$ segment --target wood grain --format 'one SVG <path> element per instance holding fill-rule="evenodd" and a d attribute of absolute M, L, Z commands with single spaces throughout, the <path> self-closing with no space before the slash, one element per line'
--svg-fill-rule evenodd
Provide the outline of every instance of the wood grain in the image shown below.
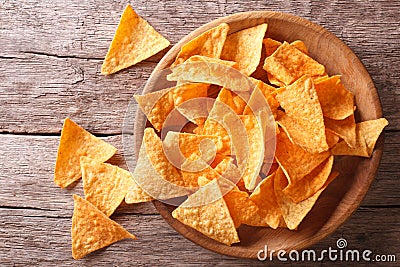
<path fill-rule="evenodd" d="M 132 95 L 141 89 L 155 65 L 151 62 L 143 63 L 110 77 L 100 75 L 99 68 L 111 40 L 121 12 L 126 3 L 122 1 L 68 1 L 35 1 L 26 2 L 2 1 L 0 11 L 1 28 L 0 75 L 2 82 L 0 89 L 0 107 L 4 115 L 0 117 L 0 132 L 24 133 L 59 132 L 61 121 L 67 116 L 74 117 L 80 124 L 97 133 L 121 133 L 122 116 Z M 399 45 L 400 31 L 397 17 L 400 4 L 396 2 L 370 3 L 366 2 L 348 3 L 334 2 L 326 7 L 315 1 L 274 1 L 266 4 L 261 1 L 253 1 L 251 5 L 243 4 L 239 1 L 192 1 L 190 5 L 183 4 L 178 0 L 164 2 L 154 1 L 137 1 L 132 5 L 136 10 L 173 43 L 203 24 L 221 16 L 237 12 L 253 10 L 267 10 L 282 11 L 305 17 L 325 27 L 339 37 L 352 48 L 370 72 L 381 97 L 384 114 L 390 123 L 388 130 L 400 130 L 399 108 L 400 96 L 396 90 L 400 85 Z M 162 54 L 148 61 L 155 62 Z M 362 10 L 369 10 L 367 17 Z M 52 22 L 59 21 L 58 25 Z"/>
<path fill-rule="evenodd" d="M 17 1 L 5 0 L 0 2 L 0 153 L 0 266 L 7 266 L 88 266 L 132 265 L 136 266 L 155 265 L 169 266 L 197 264 L 202 266 L 223 265 L 245 266 L 266 264 L 222 256 L 203 249 L 185 239 L 168 226 L 150 203 L 120 207 L 114 218 L 139 237 L 139 241 L 125 241 L 90 255 L 81 262 L 73 261 L 70 255 L 70 217 L 72 213 L 72 192 L 82 195 L 81 182 L 74 189 L 62 190 L 53 185 L 53 168 L 62 121 L 68 115 L 90 131 L 105 137 L 122 151 L 121 134 L 124 113 L 132 95 L 141 90 L 154 67 L 165 51 L 131 68 L 109 77 L 100 76 L 99 69 L 126 1 L 70 0 L 66 1 L 34 0 Z M 334 247 L 338 237 L 345 237 L 352 248 L 368 248 L 377 253 L 396 254 L 399 259 L 399 179 L 400 120 L 399 116 L 400 54 L 399 1 L 393 1 L 283 1 L 251 1 L 235 0 L 203 1 L 195 0 L 188 3 L 181 0 L 161 1 L 138 0 L 131 3 L 134 9 L 174 44 L 201 25 L 219 17 L 239 12 L 257 10 L 281 11 L 304 17 L 325 27 L 339 37 L 357 54 L 368 70 L 380 95 L 384 114 L 390 123 L 385 141 L 385 149 L 377 176 L 361 207 L 340 229 L 314 247 L 318 249 Z M 322 262 L 318 266 L 349 266 L 344 262 Z M 126 168 L 123 158 L 121 153 L 111 161 Z M 274 262 L 274 266 L 289 265 Z"/>

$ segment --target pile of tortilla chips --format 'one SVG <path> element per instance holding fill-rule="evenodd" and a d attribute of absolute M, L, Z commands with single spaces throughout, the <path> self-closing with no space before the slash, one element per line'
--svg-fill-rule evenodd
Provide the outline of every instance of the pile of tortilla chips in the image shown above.
<path fill-rule="evenodd" d="M 183 45 L 171 67 L 171 73 L 166 78 L 177 83 L 175 87 L 134 97 L 154 128 L 146 128 L 135 173 L 152 173 L 136 181 L 157 200 L 187 194 L 188 198 L 171 213 L 174 218 L 211 238 L 227 245 L 240 241 L 236 229 L 242 224 L 275 228 L 281 227 L 296 230 L 324 190 L 340 173 L 332 171 L 335 155 L 353 155 L 370 157 L 378 137 L 388 122 L 384 118 L 357 123 L 354 118 L 355 104 L 354 94 L 343 85 L 340 75 L 328 76 L 324 66 L 309 56 L 306 45 L 300 40 L 291 43 L 274 40 L 268 37 L 267 23 L 229 34 L 229 24 L 222 23 Z M 180 111 L 192 127 L 183 127 L 181 132 L 172 132 L 163 124 L 174 108 Z M 196 110 L 196 105 L 183 106 L 183 102 L 210 95 L 214 92 L 216 98 L 206 115 Z M 158 183 L 152 181 L 160 178 L 173 184 L 168 188 L 175 191 L 170 195 L 154 190 Z M 200 153 L 199 142 L 205 139 L 211 140 L 215 146 Z M 201 165 L 203 169 L 187 170 L 186 165 Z M 265 58 L 262 70 L 258 68 L 261 58 Z M 199 159 L 205 164 L 187 164 Z M 260 103 L 261 98 L 268 107 L 267 112 Z M 263 124 L 272 117 L 274 122 Z M 179 147 L 171 154 L 171 147 Z M 274 153 L 268 156 L 271 146 Z M 175 188 L 188 188 L 180 191 Z M 194 118 L 197 111 L 199 118 Z"/>
<path fill-rule="evenodd" d="M 340 174 L 332 171 L 335 155 L 350 155 L 371 157 L 378 137 L 388 123 L 384 118 L 356 123 L 354 113 L 356 109 L 354 95 L 342 83 L 340 75 L 328 76 L 324 66 L 310 57 L 306 45 L 301 41 L 281 42 L 268 37 L 268 24 L 263 24 L 231 33 L 229 25 L 223 22 L 183 45 L 171 67 L 171 73 L 166 77 L 170 81 L 176 81 L 176 86 L 147 94 L 134 96 L 152 126 L 145 129 L 136 167 L 133 174 L 116 166 L 104 163 L 114 155 L 116 149 L 83 129 L 67 118 L 62 129 L 55 170 L 54 182 L 62 188 L 69 186 L 82 177 L 85 199 L 74 194 L 74 214 L 72 220 L 72 255 L 77 260 L 92 252 L 122 239 L 135 237 L 109 218 L 123 201 L 129 203 L 185 198 L 171 214 L 174 218 L 213 239 L 229 246 L 240 241 L 237 229 L 242 224 L 275 228 L 281 227 L 296 230 L 324 190 Z M 110 74 L 142 61 L 167 47 L 170 43 L 158 33 L 128 5 L 124 12 L 102 67 L 102 73 Z M 181 131 L 170 131 L 166 122 L 175 110 L 186 119 Z M 213 96 L 213 101 L 199 102 L 195 100 Z"/>

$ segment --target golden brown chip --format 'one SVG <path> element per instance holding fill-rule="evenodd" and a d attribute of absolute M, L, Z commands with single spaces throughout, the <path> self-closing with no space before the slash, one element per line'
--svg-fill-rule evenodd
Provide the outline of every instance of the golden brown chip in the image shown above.
<path fill-rule="evenodd" d="M 289 44 L 292 46 L 296 48 L 305 54 L 308 55 L 308 50 L 305 44 L 300 40 L 296 40 Z"/>
<path fill-rule="evenodd" d="M 182 46 L 181 50 L 176 57 L 175 62 L 170 67 L 174 67 L 184 62 L 189 58 L 194 55 L 199 55 L 208 57 L 213 58 L 219 58 L 221 54 L 224 45 L 229 29 L 229 25 L 225 23 L 221 23 L 220 25 L 209 30 L 203 33 L 189 42 Z"/>
<path fill-rule="evenodd" d="M 215 63 L 225 65 L 230 67 L 237 68 L 237 62 L 232 61 L 224 60 L 217 58 L 212 58 L 205 56 L 196 55 L 192 56 L 184 62 L 187 63 L 199 62 L 204 62 Z"/>
<path fill-rule="evenodd" d="M 271 228 L 276 229 L 279 225 L 282 215 L 280 209 L 278 205 L 274 191 L 274 182 L 276 173 L 273 173 L 260 182 L 254 191 L 250 196 L 250 200 L 251 200 L 256 204 L 259 209 L 260 216 L 265 219 L 267 223 Z"/>
<path fill-rule="evenodd" d="M 251 78 L 255 85 L 256 86 L 251 95 L 246 107 L 245 108 L 243 112 L 243 115 L 251 115 L 256 112 L 260 110 L 259 105 L 264 106 L 264 101 L 261 100 L 262 95 L 269 106 L 270 110 L 274 116 L 276 116 L 279 105 L 278 101 L 275 98 L 276 92 L 275 88 L 262 82 L 262 81 Z"/>
<path fill-rule="evenodd" d="M 227 36 L 221 55 L 221 59 L 227 60 L 234 61 L 238 63 L 238 69 L 244 74 L 248 76 L 252 74 L 256 69 L 260 61 L 262 49 L 263 40 L 265 33 L 267 29 L 267 24 L 260 24 L 260 25 L 239 31 L 234 33 Z"/>
<path fill-rule="evenodd" d="M 299 50 L 295 47 L 286 42 L 284 42 L 272 55 L 266 58 L 264 66 L 264 69 L 279 81 L 286 85 L 289 85 L 295 81 L 303 75 L 318 76 L 325 74 L 325 67 L 317 62 L 313 59 Z"/>
<path fill-rule="evenodd" d="M 125 198 L 125 202 L 128 204 L 138 203 L 147 202 L 154 200 L 155 199 L 148 194 L 134 181 L 133 180 L 133 184 L 128 188 Z"/>
<path fill-rule="evenodd" d="M 284 130 L 277 134 L 276 147 L 276 151 L 275 156 L 277 161 L 282 169 L 288 177 L 290 183 L 295 183 L 308 174 L 330 156 L 330 154 L 327 150 L 321 153 L 311 153 L 307 152 L 300 147 L 290 141 Z"/>
<path fill-rule="evenodd" d="M 263 41 L 264 46 L 266 51 L 266 56 L 268 57 L 272 55 L 278 48 L 278 47 L 282 45 L 282 43 L 276 40 L 269 38 L 265 38 Z"/>
<path fill-rule="evenodd" d="M 354 95 L 346 89 L 341 82 L 339 75 L 327 78 L 320 80 L 315 81 L 315 89 L 317 93 L 321 106 L 324 117 L 337 120 L 342 120 L 352 115 L 353 113 L 354 99 Z"/>
<path fill-rule="evenodd" d="M 83 186 L 85 197 L 85 199 L 91 203 L 108 217 L 111 215 L 124 199 L 128 189 L 133 184 L 133 179 L 130 172 L 113 165 L 102 163 L 87 157 L 81 157 L 80 162 L 82 173 Z"/>
<path fill-rule="evenodd" d="M 120 225 L 110 219 L 89 202 L 74 194 L 74 211 L 72 219 L 72 226 L 71 230 L 72 240 L 72 255 L 74 259 L 80 259 L 92 252 L 112 244 L 120 240 L 127 238 L 136 239 L 135 236 L 127 231 Z"/>
<path fill-rule="evenodd" d="M 183 186 L 185 185 L 180 173 L 170 162 L 164 153 L 161 139 L 156 134 L 153 128 L 145 128 L 143 141 L 140 149 L 136 167 L 133 174 L 134 181 L 147 193 L 152 197 L 158 199 L 169 199 L 175 197 L 186 195 L 188 193 Z"/>
<path fill-rule="evenodd" d="M 233 221 L 228 208 L 222 196 L 217 180 L 213 180 L 206 185 L 202 187 L 196 192 L 188 197 L 188 199 L 172 212 L 172 216 L 184 224 L 189 226 L 209 237 L 217 241 L 230 246 L 232 244 L 240 241 Z M 205 203 L 205 205 L 198 205 L 198 203 Z"/>
<path fill-rule="evenodd" d="M 297 203 L 306 199 L 310 197 L 315 194 L 319 190 L 320 190 L 327 180 L 331 172 L 333 164 L 334 156 L 330 156 L 330 157 L 313 170 L 313 171 L 298 181 L 293 183 L 288 184 L 288 186 L 283 189 L 283 193 L 290 198 L 293 202 Z"/>
<path fill-rule="evenodd" d="M 379 119 L 366 121 L 356 124 L 356 143 L 353 148 L 349 147 L 346 142 L 342 141 L 332 148 L 331 152 L 335 155 L 351 155 L 367 157 L 371 157 L 376 142 L 380 135 L 386 125 L 388 125 L 388 121 L 384 118 Z"/>
<path fill-rule="evenodd" d="M 199 97 L 206 97 L 207 95 L 208 84 L 196 83 L 187 83 L 179 86 L 173 87 L 150 93 L 143 95 L 136 95 L 134 96 L 144 114 L 145 114 L 150 122 L 154 127 L 159 132 L 163 127 L 164 122 L 168 115 L 173 109 L 181 104 L 187 100 Z"/>
<path fill-rule="evenodd" d="M 111 74 L 133 65 L 154 55 L 170 45 L 170 42 L 157 32 L 153 27 L 149 25 L 147 21 L 138 16 L 129 4 L 128 4 L 121 17 L 119 24 L 104 61 L 101 70 L 101 74 Z"/>
<path fill-rule="evenodd" d="M 240 96 L 226 88 L 222 88 L 217 97 L 216 101 L 220 101 L 224 103 L 230 107 L 235 113 L 239 115 L 242 114 L 244 109 L 245 109 L 246 103 Z"/>
<path fill-rule="evenodd" d="M 114 155 L 117 150 L 116 148 L 91 134 L 79 126 L 68 118 L 66 118 L 62 129 L 55 167 L 54 181 L 59 187 L 63 188 L 71 184 L 80 178 L 81 178 L 80 157 L 85 156 L 92 158 L 100 162 L 105 162 Z"/>
<path fill-rule="evenodd" d="M 251 90 L 254 86 L 247 76 L 243 75 L 240 71 L 225 64 L 213 63 L 211 62 L 198 61 L 194 62 L 181 64 L 173 68 L 171 73 L 167 76 L 167 81 L 176 81 L 180 84 L 186 82 L 205 83 L 217 85 L 227 88 L 233 91 L 247 91 Z"/>
<path fill-rule="evenodd" d="M 281 169 L 278 169 L 276 174 L 275 181 L 275 186 L 274 186 L 277 202 L 281 210 L 284 219 L 287 226 L 290 230 L 296 230 L 299 225 L 312 208 L 316 202 L 318 198 L 323 191 L 329 184 L 337 175 L 337 173 L 332 173 L 321 189 L 314 194 L 310 197 L 300 202 L 296 203 L 291 200 L 282 190 L 287 186 L 288 182 L 286 177 L 284 173 Z"/>
<path fill-rule="evenodd" d="M 284 126 L 284 130 L 288 132 L 290 137 L 294 142 L 302 147 L 307 151 L 311 153 L 317 153 L 328 150 L 328 146 L 326 141 L 324 120 L 321 107 L 318 98 L 311 76 L 305 75 L 292 84 L 284 89 L 278 90 L 276 97 L 288 117 L 281 118 L 280 124 Z M 296 137 L 301 133 L 301 137 Z"/>
<path fill-rule="evenodd" d="M 326 128 L 330 130 L 336 134 L 343 139 L 349 145 L 347 146 L 354 147 L 356 144 L 356 125 L 354 115 L 350 115 L 350 116 L 343 120 L 335 120 L 328 118 L 324 117 L 324 121 Z"/>

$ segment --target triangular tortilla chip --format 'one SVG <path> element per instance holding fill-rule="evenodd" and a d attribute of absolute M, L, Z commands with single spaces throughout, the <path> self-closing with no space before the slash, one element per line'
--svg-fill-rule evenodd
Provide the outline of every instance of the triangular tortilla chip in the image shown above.
<path fill-rule="evenodd" d="M 132 185 L 128 188 L 125 198 L 125 202 L 128 204 L 138 203 L 147 202 L 154 200 L 155 199 L 148 194 L 133 180 L 133 181 Z"/>
<path fill-rule="evenodd" d="M 206 97 L 207 95 L 208 84 L 196 83 L 187 83 L 179 86 L 174 87 L 165 89 L 159 91 L 153 92 L 143 95 L 136 95 L 134 96 L 144 114 L 145 114 L 150 122 L 158 132 L 163 128 L 163 125 L 169 113 L 176 107 L 188 100 L 200 97 Z"/>
<path fill-rule="evenodd" d="M 310 197 L 315 194 L 319 190 L 320 190 L 327 180 L 331 172 L 333 164 L 334 156 L 330 156 L 327 160 L 322 163 L 317 167 L 310 173 L 298 181 L 297 182 L 288 184 L 288 186 L 284 188 L 283 192 L 294 202 L 297 203 L 306 199 Z"/>
<path fill-rule="evenodd" d="M 145 128 L 144 135 L 138 158 L 136 167 L 133 174 L 134 181 L 148 194 L 155 199 L 168 199 L 181 196 L 188 194 L 184 187 L 184 182 L 179 172 L 170 162 L 163 152 L 163 147 L 161 139 L 156 134 L 153 128 Z"/>
<path fill-rule="evenodd" d="M 352 115 L 354 111 L 353 109 L 354 103 L 354 95 L 344 87 L 345 86 L 341 83 L 340 76 L 336 75 L 322 80 L 317 80 L 315 83 L 315 87 L 322 110 L 323 116 L 332 119 L 338 120 L 342 120 Z"/>
<path fill-rule="evenodd" d="M 246 76 L 238 70 L 224 64 L 215 63 L 211 62 L 198 61 L 196 62 L 192 62 L 181 64 L 173 68 L 171 73 L 167 76 L 167 81 L 176 81 L 181 84 L 182 83 L 187 82 L 206 83 L 213 84 L 228 88 L 233 91 L 247 91 L 251 90 L 254 86 L 247 76 Z"/>
<path fill-rule="evenodd" d="M 350 147 L 343 141 L 340 142 L 331 150 L 334 155 L 353 155 L 367 157 L 371 157 L 376 142 L 380 135 L 386 125 L 388 125 L 388 121 L 384 118 L 383 118 L 361 122 L 356 124 L 356 145 L 352 148 Z"/>
<path fill-rule="evenodd" d="M 265 219 L 267 223 L 271 228 L 276 229 L 279 225 L 282 215 L 280 209 L 278 205 L 274 191 L 274 182 L 276 173 L 274 172 L 263 180 L 258 185 L 254 191 L 250 196 L 250 200 L 256 204 L 259 209 L 260 216 Z"/>
<path fill-rule="evenodd" d="M 266 58 L 264 66 L 264 69 L 273 76 L 279 81 L 286 85 L 289 85 L 295 81 L 303 75 L 318 76 L 325 74 L 325 67 L 307 55 L 285 41 L 272 55 Z"/>
<path fill-rule="evenodd" d="M 57 185 L 63 188 L 71 184 L 75 181 L 81 178 L 80 157 L 83 156 L 87 156 L 100 162 L 104 162 L 111 158 L 116 153 L 117 149 L 111 145 L 96 137 L 85 130 L 68 118 L 66 118 L 62 129 L 55 168 L 54 181 Z"/>
<path fill-rule="evenodd" d="M 265 147 L 264 146 L 264 131 L 263 127 L 256 117 L 251 115 L 240 115 L 239 117 L 243 124 L 245 128 L 246 132 L 246 136 L 243 137 L 240 133 L 235 133 L 241 126 L 234 127 L 230 127 L 232 130 L 231 134 L 232 138 L 239 137 L 238 141 L 233 143 L 233 148 L 236 154 L 239 169 L 243 170 L 242 177 L 243 180 L 247 189 L 251 191 L 256 187 L 257 183 L 257 178 L 261 168 L 262 163 L 263 163 Z M 224 121 L 229 125 L 235 125 L 236 115 L 228 114 L 224 117 Z M 247 154 L 241 152 L 244 147 L 246 143 L 249 145 Z M 238 142 L 243 138 L 247 139 L 247 142 L 243 142 Z"/>
<path fill-rule="evenodd" d="M 296 122 L 296 127 L 289 127 L 292 123 L 285 124 L 285 128 L 296 143 L 302 147 L 307 151 L 311 153 L 317 153 L 328 150 L 328 146 L 326 142 L 325 129 L 324 121 L 321 107 L 319 102 L 318 97 L 311 78 L 309 75 L 305 75 L 292 84 L 284 89 L 278 90 L 276 98 L 285 111 L 286 115 L 292 119 L 291 121 Z M 295 140 L 296 133 L 291 130 L 295 130 L 299 128 L 302 133 L 303 137 Z M 306 140 L 300 140 L 304 138 Z"/>
<path fill-rule="evenodd" d="M 220 101 L 231 107 L 233 111 L 235 111 L 236 114 L 241 115 L 246 105 L 246 104 L 245 100 L 235 93 L 226 88 L 222 88 L 217 97 L 216 101 Z"/>
<path fill-rule="evenodd" d="M 298 181 L 307 175 L 319 165 L 326 159 L 331 155 L 327 150 L 321 153 L 311 153 L 307 152 L 300 147 L 290 141 L 285 131 L 280 131 L 277 135 L 276 149 L 275 156 L 277 161 L 282 169 L 288 177 L 290 183 L 294 183 Z"/>
<path fill-rule="evenodd" d="M 243 115 L 250 115 L 254 113 L 254 115 L 257 111 L 261 110 L 261 108 L 257 108 L 261 103 L 261 107 L 262 107 L 264 103 L 263 102 L 265 101 L 260 101 L 261 94 L 260 96 L 259 92 L 261 92 L 266 101 L 269 106 L 270 110 L 275 117 L 279 106 L 279 102 L 275 99 L 276 93 L 276 89 L 273 87 L 261 81 L 250 77 L 250 78 L 253 82 L 256 85 L 243 112 Z"/>
<path fill-rule="evenodd" d="M 153 27 L 149 25 L 147 21 L 138 16 L 129 4 L 128 4 L 123 13 L 113 39 L 103 63 L 101 70 L 101 74 L 111 74 L 133 65 L 154 55 L 170 45 L 170 42 L 157 32 Z"/>
<path fill-rule="evenodd" d="M 349 145 L 347 146 L 354 147 L 356 144 L 356 125 L 354 115 L 350 115 L 350 116 L 343 120 L 335 120 L 328 118 L 324 117 L 324 123 L 327 129 L 331 130 L 333 132 L 343 139 Z"/>
<path fill-rule="evenodd" d="M 227 36 L 221 55 L 221 59 L 227 60 L 234 61 L 238 63 L 238 68 L 244 75 L 250 76 L 256 69 L 260 61 L 264 36 L 267 29 L 267 24 L 261 24 L 254 27 L 248 28 L 234 33 Z"/>
<path fill-rule="evenodd" d="M 220 25 L 209 30 L 203 33 L 182 46 L 181 50 L 176 57 L 175 62 L 170 67 L 174 67 L 184 62 L 189 58 L 194 55 L 198 55 L 205 56 L 212 58 L 219 58 L 221 54 L 229 29 L 229 25 L 225 23 L 221 23 Z"/>
<path fill-rule="evenodd" d="M 80 259 L 92 252 L 112 244 L 120 240 L 127 238 L 136 239 L 135 236 L 127 231 L 120 225 L 110 219 L 89 202 L 74 194 L 74 211 L 72 219 L 72 226 L 71 230 L 72 240 L 72 255 L 74 259 Z"/>
<path fill-rule="evenodd" d="M 266 51 L 266 56 L 268 57 L 272 55 L 279 47 L 282 43 L 276 40 L 269 38 L 267 38 L 263 40 L 263 44 L 264 44 Z M 292 46 L 296 48 L 305 54 L 309 55 L 308 54 L 308 50 L 305 44 L 300 40 L 296 40 L 289 44 Z"/>
<path fill-rule="evenodd" d="M 108 217 L 111 215 L 124 199 L 128 189 L 133 182 L 133 179 L 130 172 L 113 165 L 98 162 L 87 157 L 81 157 L 80 162 L 82 173 L 83 186 L 85 197 L 85 199 L 94 205 Z"/>
<path fill-rule="evenodd" d="M 296 230 L 299 225 L 312 208 L 316 202 L 318 198 L 323 191 L 329 184 L 329 183 L 337 177 L 337 173 L 332 173 L 321 189 L 314 194 L 310 197 L 298 203 L 293 202 L 288 196 L 284 194 L 283 189 L 287 186 L 288 182 L 286 177 L 284 173 L 281 169 L 278 169 L 276 174 L 275 181 L 275 186 L 274 186 L 277 202 L 281 210 L 284 219 L 287 226 L 290 230 Z"/>
<path fill-rule="evenodd" d="M 209 237 L 217 241 L 230 246 L 232 244 L 240 241 L 233 221 L 228 208 L 222 196 L 217 180 L 213 180 L 205 186 L 200 188 L 197 192 L 189 196 L 188 199 L 172 212 L 172 216 L 184 224 L 189 226 Z M 207 203 L 204 205 L 198 205 L 198 203 Z"/>

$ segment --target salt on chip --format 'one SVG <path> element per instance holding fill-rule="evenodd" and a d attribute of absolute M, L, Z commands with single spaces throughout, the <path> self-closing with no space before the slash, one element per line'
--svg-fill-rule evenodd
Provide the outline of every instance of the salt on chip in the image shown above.
<path fill-rule="evenodd" d="M 83 189 L 84 189 L 85 199 L 94 205 L 108 217 L 112 214 L 125 198 L 128 189 L 134 181 L 130 173 L 130 172 L 113 165 L 96 161 L 87 157 L 80 157 L 80 163 L 82 171 Z"/>
<path fill-rule="evenodd" d="M 276 150 L 275 157 L 279 165 L 285 173 L 289 180 L 289 183 L 295 183 L 308 174 L 330 156 L 330 151 L 325 151 L 321 153 L 310 153 L 304 150 L 299 146 L 291 142 L 284 130 L 277 134 L 276 146 Z"/>
<path fill-rule="evenodd" d="M 290 85 L 302 76 L 305 75 L 316 76 L 325 75 L 325 67 L 307 55 L 285 41 L 272 55 L 266 58 L 264 65 L 264 69 L 273 76 L 279 81 L 286 85 Z"/>
<path fill-rule="evenodd" d="M 163 147 L 161 139 L 156 134 L 153 128 L 145 128 L 144 135 L 137 162 L 133 175 L 134 181 L 148 194 L 152 197 L 158 199 L 168 199 L 185 195 L 188 193 L 184 186 L 185 185 L 180 173 L 170 162 L 163 152 Z"/>
<path fill-rule="evenodd" d="M 244 74 L 248 76 L 252 74 L 256 69 L 260 61 L 264 36 L 267 29 L 267 24 L 260 24 L 260 25 L 239 31 L 228 35 L 225 42 L 221 55 L 221 59 L 227 60 L 234 61 L 238 63 L 238 69 Z"/>
<path fill-rule="evenodd" d="M 225 64 L 213 63 L 211 62 L 198 61 L 194 62 L 181 64 L 173 68 L 172 69 L 172 73 L 166 76 L 168 81 L 177 81 L 178 83 L 189 82 L 202 83 L 206 83 L 213 84 L 228 88 L 233 91 L 249 91 L 254 87 L 252 83 L 247 76 L 243 75 L 240 71 Z"/>
<path fill-rule="evenodd" d="M 276 173 L 273 173 L 267 177 L 263 180 L 258 185 L 254 191 L 250 196 L 250 200 L 256 204 L 259 209 L 260 216 L 264 218 L 267 223 L 271 228 L 276 229 L 279 225 L 282 215 L 280 209 L 278 205 L 274 191 L 274 182 Z"/>
<path fill-rule="evenodd" d="M 331 181 L 337 177 L 337 173 L 332 173 L 321 189 L 314 194 L 310 197 L 300 202 L 296 203 L 289 198 L 282 190 L 287 186 L 288 181 L 284 173 L 281 169 L 278 169 L 276 174 L 274 188 L 277 201 L 282 213 L 284 219 L 287 226 L 290 230 L 296 230 L 297 228 L 312 208 L 323 191 L 329 184 Z"/>
<path fill-rule="evenodd" d="M 353 114 L 343 120 L 335 120 L 328 118 L 324 117 L 324 123 L 327 129 L 331 130 L 333 132 L 343 139 L 347 144 L 348 146 L 353 147 L 356 145 L 356 125 L 354 116 Z"/>
<path fill-rule="evenodd" d="M 55 167 L 54 182 L 62 188 L 64 188 L 81 178 L 80 157 L 85 156 L 95 159 L 100 162 L 104 162 L 111 158 L 116 153 L 117 149 L 111 145 L 96 137 L 85 130 L 68 118 L 66 118 L 62 129 Z"/>
<path fill-rule="evenodd" d="M 354 147 L 349 147 L 346 142 L 342 141 L 340 142 L 331 150 L 334 155 L 351 155 L 367 157 L 371 157 L 376 142 L 384 128 L 388 123 L 384 117 L 379 119 L 361 122 L 356 124 L 356 143 Z"/>
<path fill-rule="evenodd" d="M 320 190 L 327 180 L 331 172 L 333 164 L 334 156 L 330 156 L 330 157 L 313 170 L 313 171 L 298 181 L 294 183 L 288 184 L 288 186 L 283 189 L 283 193 L 290 198 L 293 202 L 297 203 L 302 201 L 310 197 L 315 194 L 319 190 Z"/>
<path fill-rule="evenodd" d="M 191 227 L 210 238 L 229 246 L 240 241 L 233 221 L 226 203 L 223 198 L 222 193 L 219 187 L 217 180 L 213 180 L 206 185 L 202 187 L 196 192 L 188 197 L 189 198 L 172 212 L 172 217 Z M 204 205 L 197 205 L 197 203 L 208 203 Z"/>
<path fill-rule="evenodd" d="M 184 45 L 182 47 L 175 60 L 175 62 L 170 67 L 174 67 L 185 62 L 189 58 L 194 55 L 206 56 L 212 58 L 219 58 L 221 54 L 224 45 L 229 29 L 229 25 L 225 23 L 221 23 L 221 24 L 203 33 L 197 37 L 193 39 Z"/>
<path fill-rule="evenodd" d="M 207 95 L 208 84 L 196 83 L 188 83 L 178 86 L 164 89 L 159 91 L 153 92 L 143 95 L 136 95 L 134 96 L 144 114 L 145 114 L 150 122 L 158 132 L 161 130 L 166 119 L 168 115 L 173 109 L 181 104 L 186 101 L 190 99 L 201 97 L 206 97 Z"/>
<path fill-rule="evenodd" d="M 306 150 L 311 153 L 317 153 L 328 150 L 328 146 L 326 141 L 324 120 L 322 111 L 316 91 L 314 87 L 312 79 L 309 75 L 303 76 L 294 83 L 281 90 L 278 90 L 276 98 L 288 117 L 285 121 L 281 121 L 281 124 L 285 125 L 284 128 L 295 142 Z M 302 137 L 296 139 L 296 134 L 302 134 Z"/>
<path fill-rule="evenodd" d="M 169 46 L 170 42 L 157 32 L 153 27 L 149 25 L 147 21 L 137 15 L 130 5 L 128 4 L 123 13 L 113 39 L 103 63 L 101 70 L 101 74 L 111 74 L 128 67 L 148 58 Z"/>
<path fill-rule="evenodd" d="M 120 240 L 127 238 L 136 239 L 135 236 L 127 231 L 120 225 L 110 219 L 93 205 L 89 202 L 74 194 L 74 211 L 72 219 L 72 226 L 71 230 L 72 240 L 72 255 L 74 259 L 80 259 L 92 252 L 112 244 Z"/>
<path fill-rule="evenodd" d="M 340 76 L 336 75 L 322 80 L 316 81 L 314 84 L 321 106 L 324 117 L 327 117 L 331 119 L 340 120 L 347 118 L 353 114 L 354 99 L 354 95 L 344 87 L 345 86 L 341 83 Z"/>

